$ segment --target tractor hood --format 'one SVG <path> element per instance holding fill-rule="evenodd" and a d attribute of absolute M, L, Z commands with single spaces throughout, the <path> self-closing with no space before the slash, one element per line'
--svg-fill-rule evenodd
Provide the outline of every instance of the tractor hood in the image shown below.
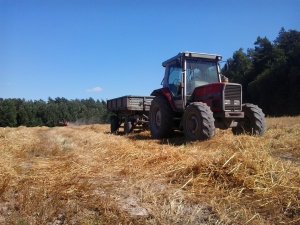
<path fill-rule="evenodd" d="M 242 88 L 240 84 L 232 83 L 213 83 L 209 84 L 195 88 L 191 97 L 191 102 L 203 102 L 210 106 L 213 112 L 228 111 L 241 111 L 242 101 Z"/>

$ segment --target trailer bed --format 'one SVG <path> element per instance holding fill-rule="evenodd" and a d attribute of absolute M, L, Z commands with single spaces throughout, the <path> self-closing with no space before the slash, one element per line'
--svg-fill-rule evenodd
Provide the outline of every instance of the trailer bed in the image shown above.
<path fill-rule="evenodd" d="M 110 111 L 117 113 L 117 112 L 134 111 L 142 111 L 146 112 L 150 110 L 150 106 L 154 96 L 135 96 L 127 95 L 129 96 L 124 96 L 108 100 L 107 103 L 107 109 Z"/>

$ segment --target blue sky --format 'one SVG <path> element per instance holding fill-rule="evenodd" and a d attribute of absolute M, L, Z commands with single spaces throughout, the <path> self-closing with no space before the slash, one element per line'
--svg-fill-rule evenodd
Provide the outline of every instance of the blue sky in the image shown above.
<path fill-rule="evenodd" d="M 222 54 L 225 60 L 241 47 L 245 49 L 253 47 L 253 44 L 258 36 L 266 37 L 273 41 L 277 36 L 280 28 L 300 30 L 300 0 L 250 0 L 246 1 L 230 0 L 223 1 L 219 0 L 188 0 L 184 1 L 150 0 L 146 1 L 138 0 L 100 0 L 96 1 L 82 0 L 46 0 L 42 1 L 26 0 L 0 0 L 0 98 L 49 99 L 47 98 L 64 97 L 70 99 L 82 98 L 107 99 L 124 95 L 149 95 L 153 89 L 159 88 L 164 72 L 161 62 L 182 51 L 190 51 Z"/>

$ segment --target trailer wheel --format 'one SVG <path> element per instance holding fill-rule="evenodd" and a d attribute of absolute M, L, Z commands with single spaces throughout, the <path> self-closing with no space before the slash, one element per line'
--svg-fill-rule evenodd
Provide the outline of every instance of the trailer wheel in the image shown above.
<path fill-rule="evenodd" d="M 266 129 L 265 116 L 261 109 L 256 105 L 247 103 L 243 105 L 243 111 L 245 115 L 244 119 L 238 122 L 238 123 L 237 127 L 232 128 L 232 131 L 234 135 L 246 134 L 253 135 L 261 136 L 265 133 Z"/>
<path fill-rule="evenodd" d="M 124 126 L 124 132 L 126 135 L 132 132 L 133 128 L 133 124 L 131 120 L 125 119 Z"/>
<path fill-rule="evenodd" d="M 149 124 L 151 135 L 154 138 L 163 138 L 168 137 L 172 134 L 173 128 L 173 112 L 169 105 L 169 102 L 162 96 L 158 96 L 153 99 L 151 103 L 149 117 L 150 119 Z"/>
<path fill-rule="evenodd" d="M 188 106 L 185 111 L 183 118 L 183 127 L 185 136 L 187 140 L 192 141 L 201 140 L 205 140 L 210 138 L 214 136 L 215 133 L 215 129 L 214 120 L 213 114 L 209 107 L 205 103 L 197 102 L 198 103 L 193 103 Z"/>
<path fill-rule="evenodd" d="M 116 116 L 114 115 L 110 117 L 111 127 L 111 133 L 116 133 L 118 130 L 120 126 L 119 118 Z"/>

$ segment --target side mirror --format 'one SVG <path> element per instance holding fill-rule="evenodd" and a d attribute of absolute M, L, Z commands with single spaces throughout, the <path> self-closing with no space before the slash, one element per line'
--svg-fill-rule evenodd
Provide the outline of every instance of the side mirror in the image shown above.
<path fill-rule="evenodd" d="M 230 82 L 229 81 L 229 80 L 225 75 L 221 74 L 221 82 L 226 83 Z"/>
<path fill-rule="evenodd" d="M 228 63 L 227 62 L 224 66 L 224 72 L 227 72 L 229 69 Z"/>

